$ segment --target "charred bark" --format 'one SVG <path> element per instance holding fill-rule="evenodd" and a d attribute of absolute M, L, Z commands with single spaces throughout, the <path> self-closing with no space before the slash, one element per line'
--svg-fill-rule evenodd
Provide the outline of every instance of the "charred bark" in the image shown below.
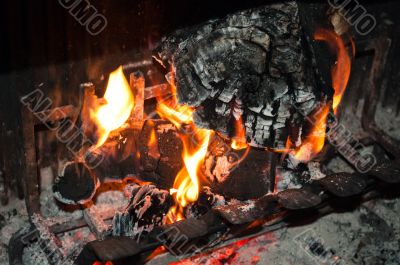
<path fill-rule="evenodd" d="M 304 117 L 309 115 L 319 102 L 326 101 L 332 92 L 330 88 L 322 89 L 318 86 L 313 68 L 313 57 L 306 40 L 308 36 L 304 36 L 298 14 L 298 6 L 293 0 L 236 13 L 219 20 L 212 20 L 201 25 L 176 31 L 162 42 L 155 52 L 157 60 L 166 67 L 170 65 L 174 66 L 178 98 L 181 103 L 195 107 L 195 121 L 198 126 L 215 130 L 231 137 L 235 134 L 232 122 L 242 115 L 246 132 L 247 142 L 254 146 L 281 149 L 285 147 L 286 140 L 289 136 L 293 143 L 300 144 L 303 137 L 302 131 L 307 124 Z"/>

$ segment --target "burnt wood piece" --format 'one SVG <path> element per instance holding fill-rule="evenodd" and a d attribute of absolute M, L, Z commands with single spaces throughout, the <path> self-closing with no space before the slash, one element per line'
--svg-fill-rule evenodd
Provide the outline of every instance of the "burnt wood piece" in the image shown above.
<path fill-rule="evenodd" d="M 316 206 L 321 203 L 321 198 L 317 195 L 304 189 L 288 189 L 278 193 L 278 198 L 279 203 L 283 205 L 286 208 L 291 210 L 304 209 L 311 208 Z"/>
<path fill-rule="evenodd" d="M 145 121 L 140 135 L 137 141 L 138 145 L 139 158 L 140 162 L 140 175 L 144 180 L 156 183 L 159 188 L 168 189 L 172 187 L 175 177 L 184 165 L 182 160 L 183 146 L 182 142 L 178 135 L 178 132 L 175 126 L 168 121 L 155 119 L 157 120 L 147 120 Z"/>
<path fill-rule="evenodd" d="M 326 190 L 339 197 L 347 197 L 359 194 L 366 188 L 367 184 L 366 180 L 362 177 L 358 175 L 349 173 L 343 173 L 336 173 L 326 176 L 326 177 L 316 181 L 315 183 L 320 185 Z"/>
<path fill-rule="evenodd" d="M 391 183 L 395 184 L 396 183 L 400 183 L 400 161 L 398 160 L 396 161 L 387 161 L 380 164 L 375 167 L 370 171 L 365 174 L 370 175 L 371 175 L 387 183 Z"/>
<path fill-rule="evenodd" d="M 293 143 L 300 144 L 300 140 L 305 137 L 304 132 L 308 126 L 303 117 L 308 115 L 317 107 L 318 103 L 327 101 L 332 96 L 332 89 L 317 84 L 313 67 L 311 49 L 305 39 L 313 36 L 303 36 L 298 13 L 298 7 L 295 1 L 283 1 L 283 2 L 239 12 L 217 20 L 212 20 L 200 25 L 179 30 L 166 38 L 154 52 L 156 58 L 168 69 L 171 64 L 175 70 L 175 80 L 179 102 L 195 107 L 195 122 L 198 126 L 215 130 L 229 136 L 235 135 L 233 123 L 242 115 L 245 128 L 247 142 L 254 146 L 283 149 L 289 135 Z"/>
<path fill-rule="evenodd" d="M 53 185 L 53 192 L 56 199 L 66 204 L 71 204 L 84 203 L 89 200 L 94 196 L 96 190 L 99 185 L 98 180 L 93 173 L 84 163 L 80 162 L 70 162 L 65 164 L 61 175 L 57 177 Z"/>
<path fill-rule="evenodd" d="M 281 209 L 277 205 L 278 198 L 274 195 L 266 195 L 256 200 L 248 200 L 244 202 L 239 201 L 231 204 L 214 207 L 213 211 L 219 214 L 222 218 L 230 223 L 235 225 L 249 223 L 259 219 L 267 215 L 272 215 L 275 211 L 279 211 Z M 269 209 L 274 209 L 274 211 L 270 211 Z"/>
<path fill-rule="evenodd" d="M 155 227 L 163 225 L 165 222 L 166 215 L 172 204 L 172 199 L 168 191 L 164 190 L 160 190 L 153 185 L 148 184 L 141 186 L 133 183 L 129 188 L 131 191 L 131 197 L 129 203 L 123 212 L 119 212 L 114 216 L 112 226 L 112 234 L 115 236 L 127 236 L 140 238 L 152 231 Z"/>
<path fill-rule="evenodd" d="M 274 186 L 274 182 L 271 183 L 271 176 L 275 171 L 273 160 L 280 155 L 265 150 L 251 147 L 240 150 L 235 150 L 231 148 L 230 142 L 216 134 L 211 140 L 209 146 L 209 150 L 205 162 L 205 174 L 213 191 L 224 196 L 241 200 L 254 199 L 258 198 L 269 192 Z"/>
<path fill-rule="evenodd" d="M 74 264 L 79 265 L 91 265 L 97 262 L 101 262 L 114 261 L 124 258 L 136 255 L 142 251 L 141 246 L 137 242 L 137 241 L 129 237 L 111 237 L 104 240 L 95 241 L 89 242 L 75 260 Z"/>

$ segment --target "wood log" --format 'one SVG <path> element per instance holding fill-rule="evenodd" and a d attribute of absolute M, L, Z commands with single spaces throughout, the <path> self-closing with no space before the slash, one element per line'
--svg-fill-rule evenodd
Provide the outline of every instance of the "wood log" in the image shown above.
<path fill-rule="evenodd" d="M 128 177 L 134 176 L 142 181 L 154 183 L 158 188 L 167 190 L 172 188 L 176 175 L 184 166 L 182 155 L 183 151 L 183 146 L 176 127 L 168 121 L 162 120 L 146 120 L 141 131 L 136 133 L 134 129 L 124 129 L 113 133 L 103 146 L 95 150 L 90 150 L 85 156 L 85 160 L 67 163 L 62 175 L 57 177 L 54 187 L 56 198 L 65 203 L 75 203 L 90 200 L 98 186 L 98 182 L 103 183 L 111 181 L 120 181 Z M 267 193 L 273 185 L 270 178 L 271 174 L 274 170 L 271 162 L 273 157 L 270 152 L 250 147 L 246 150 L 233 150 L 228 139 L 223 138 L 215 133 L 209 144 L 208 151 L 201 169 L 200 180 L 202 186 L 210 186 L 213 191 L 227 197 L 246 200 L 259 197 Z M 100 156 L 104 157 L 98 164 Z"/>
<path fill-rule="evenodd" d="M 253 146 L 283 149 L 288 137 L 299 146 L 309 125 L 305 120 L 305 116 L 309 115 L 319 103 L 327 101 L 332 95 L 332 89 L 328 87 L 321 87 L 316 80 L 311 49 L 305 39 L 311 36 L 304 36 L 298 14 L 298 7 L 295 1 L 283 1 L 283 2 L 235 13 L 222 19 L 212 20 L 200 25 L 179 30 L 166 38 L 154 52 L 156 59 L 168 69 L 173 66 L 175 73 L 175 80 L 179 102 L 195 107 L 195 122 L 198 126 L 215 130 L 230 137 L 235 134 L 232 122 L 242 117 L 245 125 L 247 142 Z"/>

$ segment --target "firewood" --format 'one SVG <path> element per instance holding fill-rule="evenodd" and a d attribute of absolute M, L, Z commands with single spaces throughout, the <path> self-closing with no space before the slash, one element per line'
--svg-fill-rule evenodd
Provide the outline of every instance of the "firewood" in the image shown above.
<path fill-rule="evenodd" d="M 283 149 L 288 137 L 296 144 L 300 144 L 309 125 L 304 118 L 316 108 L 319 102 L 325 102 L 332 94 L 332 88 L 323 88 L 317 83 L 312 64 L 313 59 L 305 38 L 311 36 L 303 36 L 296 3 L 292 1 L 285 1 L 281 3 L 239 12 L 217 20 L 213 20 L 200 25 L 179 30 L 166 38 L 154 52 L 156 58 L 168 69 L 172 65 L 175 70 L 175 80 L 179 102 L 195 108 L 195 122 L 198 126 L 215 130 L 231 137 L 235 134 L 232 122 L 242 116 L 246 132 L 246 141 L 253 146 Z"/>

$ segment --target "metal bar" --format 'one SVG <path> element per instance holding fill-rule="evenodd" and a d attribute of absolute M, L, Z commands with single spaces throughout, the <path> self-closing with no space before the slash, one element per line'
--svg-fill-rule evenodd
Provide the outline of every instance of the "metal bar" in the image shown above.
<path fill-rule="evenodd" d="M 22 179 L 23 182 L 24 194 L 26 204 L 28 213 L 30 217 L 35 213 L 39 213 L 40 209 L 39 195 L 40 193 L 39 189 L 38 170 L 37 164 L 35 139 L 34 118 L 33 114 L 27 107 L 23 106 L 22 109 L 23 137 L 24 150 L 25 162 Z"/>
<path fill-rule="evenodd" d="M 34 113 L 34 124 L 37 125 L 42 124 L 46 122 L 55 122 L 63 119 L 76 117 L 79 114 L 77 108 L 72 105 L 68 105 L 60 107 L 51 109 L 39 112 Z"/>

